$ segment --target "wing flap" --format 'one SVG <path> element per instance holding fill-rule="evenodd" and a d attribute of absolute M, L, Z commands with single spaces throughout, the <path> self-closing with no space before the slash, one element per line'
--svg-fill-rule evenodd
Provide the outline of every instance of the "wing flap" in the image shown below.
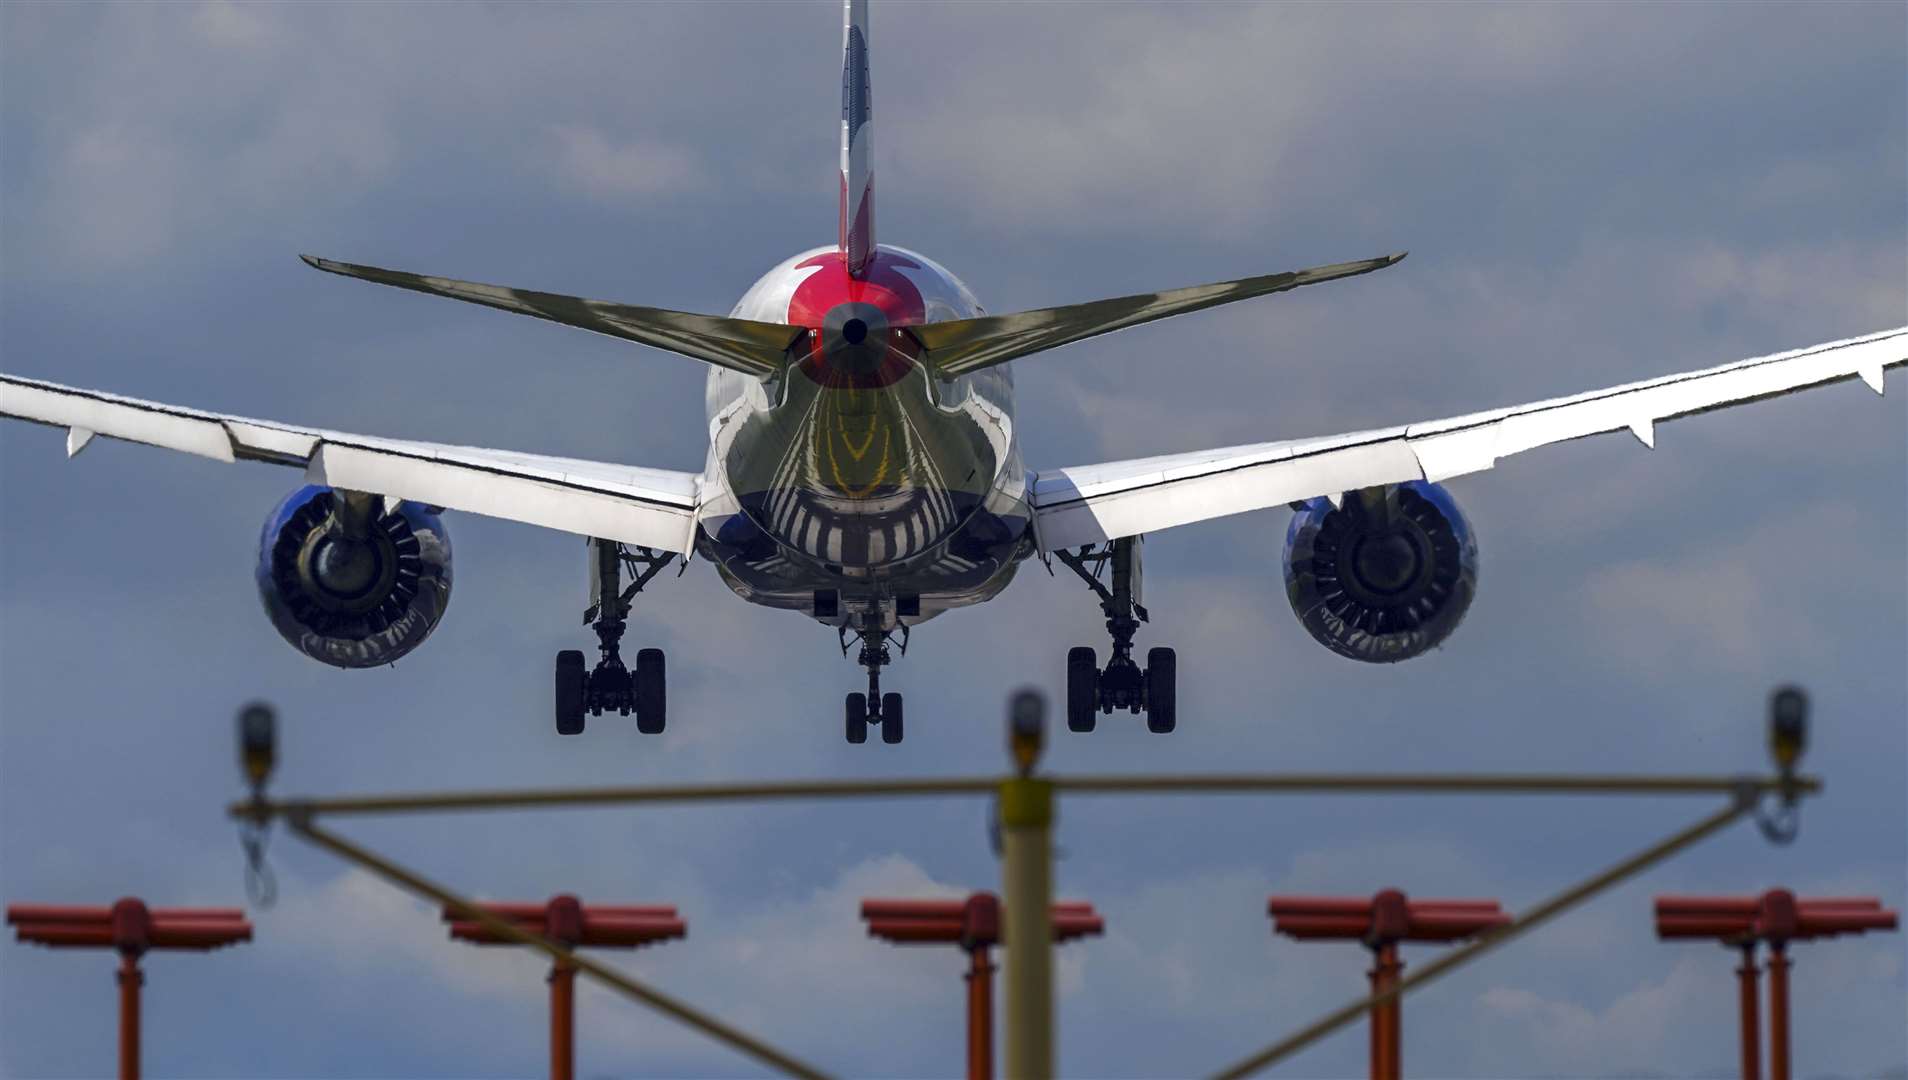
<path fill-rule="evenodd" d="M 87 441 L 73 433 L 84 432 L 191 453 L 221 461 L 250 460 L 304 468 L 309 481 L 682 553 L 691 548 L 700 481 L 695 474 L 494 450 L 370 437 L 223 415 L 0 375 L 0 415 L 69 429 L 68 450 Z"/>
<path fill-rule="evenodd" d="M 1315 439 L 1257 444 L 1037 473 L 1031 490 L 1042 550 L 1072 547 L 1361 488 L 1419 478 L 1436 481 L 1492 468 L 1500 458 L 1546 445 L 1610 432 L 1629 431 L 1646 447 L 1653 447 L 1657 423 L 1856 378 L 1880 392 L 1884 370 L 1908 364 L 1908 326 L 1710 368 L 1539 402 L 1393 428 Z"/>

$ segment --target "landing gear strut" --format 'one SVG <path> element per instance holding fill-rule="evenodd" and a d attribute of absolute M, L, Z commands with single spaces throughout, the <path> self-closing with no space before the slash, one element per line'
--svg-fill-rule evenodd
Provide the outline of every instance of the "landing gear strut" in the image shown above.
<path fill-rule="evenodd" d="M 1140 602 L 1140 537 L 1126 537 L 1101 545 L 1082 546 L 1075 551 L 1058 550 L 1052 553 L 1099 595 L 1113 649 L 1105 669 L 1099 669 L 1094 648 L 1082 646 L 1069 649 L 1067 668 L 1067 715 L 1069 730 L 1088 733 L 1096 727 L 1097 714 L 1125 710 L 1135 714 L 1146 713 L 1149 731 L 1166 734 L 1176 728 L 1176 654 L 1171 648 L 1157 647 L 1149 650 L 1144 670 L 1132 658 L 1133 637 L 1149 615 Z M 1103 579 L 1111 567 L 1111 588 Z"/>
<path fill-rule="evenodd" d="M 600 658 L 594 669 L 586 672 L 582 650 L 564 650 L 557 654 L 555 670 L 555 723 L 558 734 L 573 735 L 583 732 L 586 715 L 635 714 L 639 732 L 659 735 L 666 727 L 666 685 L 664 652 L 658 648 L 639 649 L 633 672 L 621 661 L 619 648 L 634 597 L 667 565 L 676 559 L 675 554 L 594 538 L 590 539 L 592 602 L 583 619 L 598 634 Z M 627 566 L 634 578 L 627 588 L 621 586 L 621 571 Z"/>
<path fill-rule="evenodd" d="M 879 608 L 872 608 L 860 616 L 853 628 L 845 626 L 838 631 L 844 657 L 851 647 L 850 635 L 860 642 L 858 661 L 868 672 L 868 688 L 866 693 L 857 692 L 848 694 L 845 701 L 845 732 L 848 743 L 859 744 L 866 742 L 869 723 L 880 726 L 882 742 L 891 745 L 900 743 L 904 737 L 904 713 L 902 695 L 892 692 L 883 694 L 880 689 L 880 669 L 892 661 L 891 643 L 905 656 L 909 635 L 908 627 L 897 622 L 900 635 L 898 640 L 883 627 L 883 617 Z"/>

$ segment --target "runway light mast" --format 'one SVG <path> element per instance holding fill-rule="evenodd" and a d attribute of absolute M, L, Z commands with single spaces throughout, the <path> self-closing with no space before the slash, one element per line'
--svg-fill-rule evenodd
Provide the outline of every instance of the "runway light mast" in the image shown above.
<path fill-rule="evenodd" d="M 1742 966 L 1737 969 L 1742 1070 L 1745 1080 L 1760 1078 L 1756 949 L 1760 942 L 1769 945 L 1770 1007 L 1769 1055 L 1771 1080 L 1790 1080 L 1791 1061 L 1787 946 L 1790 942 L 1897 929 L 1899 917 L 1873 897 L 1797 899 L 1789 890 L 1776 888 L 1757 896 L 1658 896 L 1655 901 L 1655 928 L 1659 939 L 1711 939 L 1742 952 Z"/>
<path fill-rule="evenodd" d="M 1358 940 L 1374 953 L 1374 965 L 1369 974 L 1374 996 L 1396 987 L 1404 967 L 1397 948 L 1402 941 L 1451 943 L 1479 936 L 1512 921 L 1495 900 L 1409 900 L 1401 890 L 1385 889 L 1370 897 L 1270 896 L 1267 906 L 1276 932 L 1298 940 Z M 1399 999 L 1395 997 L 1370 1009 L 1370 1075 L 1373 1080 L 1399 1080 L 1401 1073 L 1402 1020 Z"/>
<path fill-rule="evenodd" d="M 209 951 L 251 939 L 253 929 L 240 908 L 148 908 L 142 900 L 128 896 L 108 906 L 18 904 L 7 907 L 6 922 L 15 927 L 17 941 L 57 948 L 111 948 L 119 951 L 121 962 L 117 977 L 119 989 L 119 1075 L 122 1080 L 138 1080 L 141 1056 L 140 992 L 144 981 L 139 958 L 149 950 Z"/>
<path fill-rule="evenodd" d="M 967 976 L 967 1077 L 971 1080 L 989 1080 L 992 1076 L 992 965 L 989 950 L 1003 941 L 1000 899 L 992 893 L 978 892 L 962 900 L 863 899 L 860 915 L 868 922 L 868 934 L 899 944 L 954 943 L 970 955 L 970 968 Z M 1104 933 L 1104 919 L 1085 901 L 1055 901 L 1051 906 L 1052 939 L 1055 944 Z"/>
<path fill-rule="evenodd" d="M 686 936 L 686 923 L 670 905 L 583 905 L 574 895 L 560 894 L 545 902 L 501 902 L 476 905 L 485 911 L 531 933 L 550 939 L 570 949 L 585 947 L 632 949 Z M 574 1080 L 574 1001 L 575 967 L 560 960 L 550 970 L 550 1075 L 553 1080 Z M 467 920 L 447 906 L 442 913 L 452 938 L 477 944 L 522 947 L 517 941 L 499 935 L 475 920 Z"/>

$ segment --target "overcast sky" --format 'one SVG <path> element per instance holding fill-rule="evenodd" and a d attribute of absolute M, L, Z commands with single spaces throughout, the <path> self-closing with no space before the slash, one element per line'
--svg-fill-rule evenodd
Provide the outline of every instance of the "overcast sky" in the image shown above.
<path fill-rule="evenodd" d="M 1899 325 L 1908 306 L 1908 8 L 1898 5 L 1195 6 L 875 5 L 872 55 L 882 239 L 931 254 L 999 312 L 1411 250 L 1396 269 L 1134 330 L 1019 363 L 1021 434 L 1033 468 L 1375 427 L 1599 387 Z M 703 463 L 700 365 L 543 323 L 314 274 L 296 252 L 694 311 L 724 312 L 763 269 L 835 234 L 840 14 L 829 3 L 676 6 L 0 5 L 0 369 L 154 399 L 355 431 L 686 469 Z M 1856 382 L 1660 427 L 1654 452 L 1616 435 L 1530 453 L 1450 484 L 1481 536 L 1482 583 L 1466 623 L 1440 652 L 1396 667 L 1360 667 L 1313 644 L 1281 596 L 1282 509 L 1152 537 L 1142 645 L 1179 648 L 1181 730 L 1161 739 L 1130 718 L 1054 740 L 1055 770 L 1550 769 L 1734 772 L 1759 768 L 1765 693 L 1791 679 L 1815 694 L 1814 768 L 1828 779 L 1794 847 L 1772 848 L 1744 824 L 1406 1003 L 1410 1071 L 1448 1077 L 1729 1073 L 1735 1058 L 1732 959 L 1719 948 L 1654 942 L 1648 898 L 1664 891 L 1873 893 L 1900 907 L 1908 868 L 1908 385 L 1896 372 L 1883 399 Z M 586 645 L 583 544 L 569 535 L 455 514 L 456 596 L 435 638 L 392 670 L 335 672 L 287 649 L 260 613 L 251 576 L 260 522 L 298 474 L 102 441 L 67 463 L 58 431 L 0 423 L 0 896 L 9 901 L 239 903 L 241 856 L 219 807 L 237 792 L 230 717 L 255 695 L 282 709 L 284 793 L 997 770 L 1004 694 L 1026 682 L 1060 693 L 1067 646 L 1105 643 L 1091 594 L 1030 564 L 1000 600 L 925 625 L 886 681 L 910 697 L 906 744 L 845 746 L 839 704 L 861 675 L 813 621 L 740 603 L 703 563 L 658 580 L 638 605 L 627 643 L 670 650 L 671 727 L 659 740 L 611 718 L 561 740 L 548 719 L 552 653 Z M 1494 895 L 1515 911 L 1712 809 L 1706 799 L 1074 799 L 1061 807 L 1059 889 L 1104 911 L 1108 935 L 1063 951 L 1060 1049 L 1069 1076 L 1181 1076 L 1235 1060 L 1359 991 L 1367 959 L 1357 947 L 1274 940 L 1262 911 L 1270 891 Z M 350 821 L 344 831 L 485 897 L 675 902 L 691 937 L 618 963 L 820 1065 L 854 1075 L 953 1076 L 962 1050 L 959 955 L 867 942 L 854 916 L 858 898 L 993 886 L 983 804 L 962 802 L 576 812 Z M 493 1077 L 545 1067 L 541 963 L 447 943 L 431 909 L 282 835 L 270 849 L 284 895 L 242 950 L 148 960 L 147 1072 L 156 1076 Z M 1797 1075 L 1904 1076 L 1908 980 L 1901 935 L 1797 949 Z M 93 1077 L 111 1072 L 111 960 L 7 945 L 0 953 L 0 1074 Z M 583 1075 L 755 1076 L 753 1062 L 588 989 L 580 1020 Z M 1275 1076 L 1362 1076 L 1366 1035 L 1353 1027 L 1295 1058 Z"/>

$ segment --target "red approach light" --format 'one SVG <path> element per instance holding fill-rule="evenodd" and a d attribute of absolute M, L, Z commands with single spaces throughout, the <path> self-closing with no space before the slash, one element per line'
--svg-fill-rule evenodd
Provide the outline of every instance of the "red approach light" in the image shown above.
<path fill-rule="evenodd" d="M 1797 898 L 1787 889 L 1772 889 L 1759 896 L 1739 897 L 1709 896 L 1660 896 L 1655 901 L 1655 929 L 1660 939 L 1713 938 L 1728 944 L 1751 944 L 1760 940 L 1778 946 L 1794 940 L 1808 940 L 1897 929 L 1899 916 L 1872 897 L 1845 897 Z"/>
<path fill-rule="evenodd" d="M 510 902 L 478 904 L 481 909 L 529 932 L 572 947 L 635 948 L 686 936 L 686 922 L 680 918 L 675 907 L 668 905 L 583 905 L 574 895 L 562 894 L 544 903 Z M 442 914 L 452 938 L 479 944 L 518 944 L 476 921 L 462 918 L 459 913 L 447 907 Z"/>
<path fill-rule="evenodd" d="M 25 904 L 9 905 L 6 914 L 7 923 L 14 927 L 18 941 L 59 948 L 111 948 L 136 956 L 153 949 L 207 951 L 251 939 L 253 929 L 240 908 L 149 908 L 137 898 L 125 898 L 110 906 Z"/>
<path fill-rule="evenodd" d="M 967 1041 L 966 1063 L 968 1080 L 992 1080 L 992 978 L 995 968 L 989 955 L 992 948 L 1003 943 L 1003 923 L 999 898 L 989 892 L 976 892 L 965 898 L 932 900 L 898 899 L 863 899 L 860 915 L 868 922 L 869 935 L 900 944 L 955 944 L 969 954 L 965 1017 Z M 1104 920 L 1087 901 L 1054 901 L 1050 909 L 1054 944 L 1104 933 Z"/>
<path fill-rule="evenodd" d="M 109 906 L 16 904 L 6 908 L 6 922 L 14 927 L 17 941 L 56 948 L 112 948 L 120 953 L 118 1069 L 120 1080 L 138 1080 L 141 1061 L 141 989 L 145 981 L 139 959 L 150 950 L 208 951 L 252 939 L 252 926 L 238 908 L 150 908 L 139 898 L 126 897 Z"/>
<path fill-rule="evenodd" d="M 1789 1080 L 1791 1066 L 1789 961 L 1786 949 L 1791 942 L 1897 929 L 1898 913 L 1883 908 L 1876 897 L 1825 897 L 1798 899 L 1790 890 L 1777 888 L 1756 896 L 1658 896 L 1654 903 L 1655 927 L 1659 939 L 1710 939 L 1741 950 L 1742 964 L 1737 969 L 1741 1074 L 1748 1079 L 1761 1076 L 1760 995 L 1757 947 L 1768 944 L 1770 1074 L 1773 1080 Z"/>
<path fill-rule="evenodd" d="M 869 935 L 898 943 L 953 943 L 971 951 L 1000 944 L 1004 937 L 998 897 L 982 891 L 964 899 L 929 900 L 869 899 L 862 902 L 861 916 L 869 922 Z M 1104 933 L 1104 919 L 1085 901 L 1055 901 L 1050 909 L 1055 943 Z"/>
<path fill-rule="evenodd" d="M 1449 942 L 1474 937 L 1509 924 L 1510 918 L 1493 899 L 1461 899 L 1410 900 L 1399 890 L 1384 890 L 1371 897 L 1272 896 L 1267 903 L 1275 932 L 1297 939 L 1353 939 L 1375 946 L 1402 941 Z"/>
<path fill-rule="evenodd" d="M 574 894 L 559 894 L 544 902 L 493 902 L 474 905 L 516 928 L 571 948 L 637 948 L 686 936 L 686 924 L 673 905 L 583 905 Z M 558 960 L 549 972 L 550 1077 L 554 1080 L 572 1080 L 575 1071 L 574 962 Z M 518 945 L 522 944 L 447 906 L 441 914 L 451 938 L 481 945 Z"/>
<path fill-rule="evenodd" d="M 1374 996 L 1396 988 L 1405 964 L 1399 958 L 1399 942 L 1452 942 L 1477 936 L 1509 924 L 1511 919 L 1494 899 L 1410 900 L 1401 890 L 1387 889 L 1368 897 L 1273 895 L 1266 906 L 1275 932 L 1299 940 L 1353 940 L 1366 946 L 1374 953 L 1374 966 L 1368 974 Z M 1402 1021 L 1400 999 L 1396 996 L 1370 1009 L 1370 1075 L 1373 1080 L 1399 1080 L 1402 1074 Z"/>

